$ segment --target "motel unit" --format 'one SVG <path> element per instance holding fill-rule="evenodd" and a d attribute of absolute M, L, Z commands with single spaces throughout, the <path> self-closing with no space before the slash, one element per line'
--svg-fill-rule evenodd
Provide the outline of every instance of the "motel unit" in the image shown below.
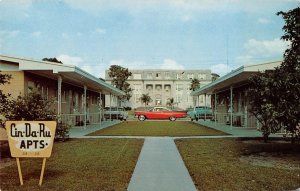
<path fill-rule="evenodd" d="M 111 98 L 108 106 L 115 106 L 119 105 L 118 97 L 124 95 L 125 93 L 100 79 L 75 66 L 58 63 L 43 61 L 0 55 L 0 70 L 2 74 L 9 74 L 12 78 L 9 84 L 0 85 L 0 89 L 5 93 L 10 93 L 13 98 L 17 98 L 19 95 L 23 96 L 30 92 L 35 87 L 45 99 L 50 99 L 54 100 L 52 108 L 56 115 L 63 121 L 73 126 L 77 125 L 81 126 L 92 123 L 100 123 L 103 118 L 103 109 L 105 106 L 105 96 L 107 95 Z"/>
<path fill-rule="evenodd" d="M 281 64 L 281 61 L 250 65 L 244 65 L 236 69 L 207 85 L 196 90 L 191 93 L 191 95 L 196 97 L 198 100 L 200 95 L 205 96 L 211 95 L 211 105 L 214 115 L 214 119 L 216 126 L 217 123 L 230 125 L 231 126 L 238 126 L 254 128 L 260 129 L 260 125 L 253 114 L 250 112 L 251 106 L 249 103 L 248 95 L 247 94 L 249 90 L 249 77 L 260 72 L 263 72 L 267 70 L 273 70 Z"/>

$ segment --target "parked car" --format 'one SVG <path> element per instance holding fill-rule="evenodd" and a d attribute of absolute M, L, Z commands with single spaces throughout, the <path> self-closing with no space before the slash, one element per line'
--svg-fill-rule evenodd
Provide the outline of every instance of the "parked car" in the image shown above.
<path fill-rule="evenodd" d="M 109 119 L 117 119 L 126 121 L 128 116 L 128 111 L 127 113 L 123 107 L 105 107 L 104 110 L 104 117 L 106 120 Z"/>
<path fill-rule="evenodd" d="M 143 121 L 147 119 L 169 119 L 170 121 L 174 121 L 178 118 L 185 118 L 187 115 L 186 111 L 174 111 L 165 107 L 155 107 L 145 111 L 135 111 L 135 117 L 136 117 L 141 121 Z"/>
<path fill-rule="evenodd" d="M 212 119 L 213 117 L 212 109 L 210 107 L 200 106 L 195 106 L 197 107 L 190 108 L 187 113 L 188 117 L 190 117 L 192 121 L 194 120 L 198 121 L 200 119 Z"/>

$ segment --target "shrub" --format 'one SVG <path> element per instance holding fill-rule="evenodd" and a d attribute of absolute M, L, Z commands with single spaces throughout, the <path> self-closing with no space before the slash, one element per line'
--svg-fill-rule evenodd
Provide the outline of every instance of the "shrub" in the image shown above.
<path fill-rule="evenodd" d="M 55 141 L 63 141 L 63 142 L 69 139 L 69 133 L 70 125 L 67 124 L 60 121 L 61 122 L 57 122 L 57 124 L 55 136 Z"/>

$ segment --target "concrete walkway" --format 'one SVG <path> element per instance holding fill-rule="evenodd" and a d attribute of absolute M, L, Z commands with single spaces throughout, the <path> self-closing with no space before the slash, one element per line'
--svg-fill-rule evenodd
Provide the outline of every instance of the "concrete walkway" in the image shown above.
<path fill-rule="evenodd" d="M 217 123 L 215 125 L 215 122 L 209 121 L 200 120 L 200 121 L 194 123 L 202 124 L 201 125 L 205 126 L 230 134 L 234 137 L 262 137 L 262 132 L 261 132 L 254 128 L 236 127 L 233 126 L 232 128 L 228 125 Z M 270 134 L 269 138 L 270 137 L 282 137 L 282 135 L 276 134 Z M 221 136 L 220 138 L 222 138 Z"/>
<path fill-rule="evenodd" d="M 88 125 L 86 128 L 82 127 L 72 127 L 70 130 L 69 135 L 70 133 L 70 138 L 91 138 L 84 135 L 86 135 L 99 130 L 102 129 L 112 126 L 116 124 L 121 123 L 121 121 L 117 120 L 113 121 L 102 121 L 101 124 L 96 124 Z"/>
<path fill-rule="evenodd" d="M 186 168 L 182 159 L 172 138 L 146 138 L 140 155 L 128 188 L 129 191 L 189 191 L 193 191 L 197 190 Z"/>

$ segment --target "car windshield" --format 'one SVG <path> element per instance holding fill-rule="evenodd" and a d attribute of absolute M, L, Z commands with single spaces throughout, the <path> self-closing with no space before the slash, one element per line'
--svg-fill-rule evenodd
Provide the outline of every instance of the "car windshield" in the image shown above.
<path fill-rule="evenodd" d="M 159 108 L 153 108 L 148 111 L 158 112 L 167 111 L 171 111 L 169 109 L 165 108 L 157 107 Z"/>
<path fill-rule="evenodd" d="M 117 111 L 117 108 L 115 107 L 105 107 L 104 110 L 107 111 Z"/>

